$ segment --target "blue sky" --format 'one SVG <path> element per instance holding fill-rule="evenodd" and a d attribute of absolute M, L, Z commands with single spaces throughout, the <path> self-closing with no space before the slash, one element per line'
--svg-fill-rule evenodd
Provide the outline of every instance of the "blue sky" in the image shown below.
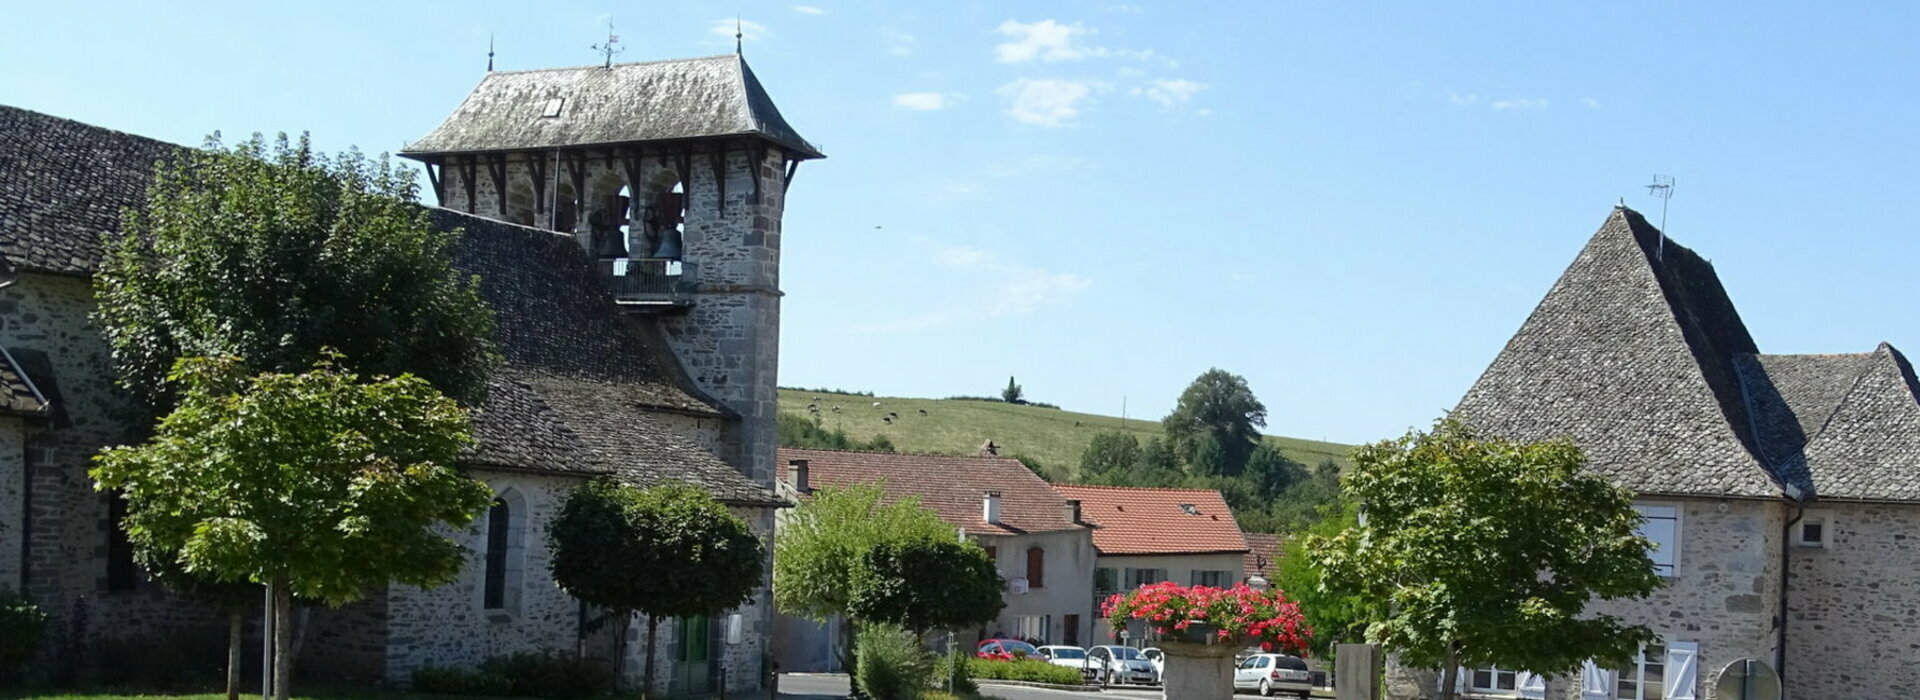
<path fill-rule="evenodd" d="M 805 0 L 799 3 L 520 2 L 138 3 L 11 3 L 0 26 L 0 102 L 177 142 L 196 143 L 208 132 L 309 131 L 324 149 L 394 150 L 434 127 L 480 78 L 491 33 L 502 70 L 589 64 L 611 18 L 632 61 L 731 52 L 734 12 L 747 20 L 746 56 L 792 123 L 831 157 L 802 167 L 790 193 L 785 243 L 782 383 L 918 396 L 992 393 L 1016 374 L 1032 398 L 1088 411 L 1158 418 L 1192 377 L 1214 365 L 1245 375 L 1271 411 L 1269 432 L 1346 441 L 1379 440 L 1433 419 L 1458 399 L 1618 200 L 1659 216 L 1644 187 L 1656 171 L 1677 177 L 1668 230 L 1713 260 L 1764 352 L 1862 352 L 1884 340 L 1920 352 L 1914 268 L 1920 112 L 1920 4 L 1156 2 L 876 3 Z"/>

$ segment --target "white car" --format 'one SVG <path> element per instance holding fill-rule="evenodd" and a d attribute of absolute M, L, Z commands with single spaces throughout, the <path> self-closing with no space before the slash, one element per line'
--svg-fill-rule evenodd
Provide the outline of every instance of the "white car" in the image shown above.
<path fill-rule="evenodd" d="M 1088 665 L 1095 668 L 1102 684 L 1152 684 L 1157 682 L 1158 675 L 1152 664 L 1138 649 L 1115 645 L 1101 645 L 1088 650 Z"/>
<path fill-rule="evenodd" d="M 1164 652 L 1160 649 L 1156 647 L 1150 647 L 1142 650 L 1141 653 L 1151 664 L 1154 670 L 1156 683 L 1163 682 L 1165 658 Z"/>
<path fill-rule="evenodd" d="M 1261 696 L 1270 696 L 1279 692 L 1294 694 L 1301 698 L 1309 698 L 1312 690 L 1310 671 L 1306 663 L 1300 658 L 1281 654 L 1259 653 L 1245 659 L 1234 669 L 1234 686 L 1236 690 L 1247 689 L 1256 690 Z"/>
<path fill-rule="evenodd" d="M 1084 679 L 1088 681 L 1097 680 L 1098 672 L 1087 663 L 1088 656 L 1086 650 L 1080 647 L 1060 645 L 1045 645 L 1037 648 L 1036 656 L 1040 659 L 1044 660 L 1053 665 L 1075 669 L 1081 671 Z"/>

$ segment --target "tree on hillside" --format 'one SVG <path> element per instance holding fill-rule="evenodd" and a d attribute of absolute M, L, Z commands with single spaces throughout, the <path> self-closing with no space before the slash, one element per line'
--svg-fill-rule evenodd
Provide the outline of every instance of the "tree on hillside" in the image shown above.
<path fill-rule="evenodd" d="M 624 660 L 625 623 L 637 612 L 647 616 L 647 633 L 643 694 L 653 694 L 658 622 L 667 618 L 715 615 L 748 601 L 762 578 L 764 552 L 760 541 L 748 525 L 702 489 L 683 483 L 669 483 L 644 490 L 606 480 L 595 480 L 571 492 L 547 532 L 553 556 L 548 565 L 556 583 L 573 597 L 610 610 L 611 619 L 621 625 L 619 658 Z"/>
<path fill-rule="evenodd" d="M 1384 646 L 1412 666 L 1442 669 L 1442 698 L 1453 699 L 1458 668 L 1496 665 L 1548 675 L 1571 673 L 1586 659 L 1621 663 L 1654 637 L 1647 628 L 1586 611 L 1588 601 L 1643 597 L 1662 585 L 1647 554 L 1652 543 L 1635 533 L 1641 522 L 1627 491 L 1583 470 L 1587 460 L 1579 449 L 1567 441 L 1527 443 L 1481 438 L 1454 420 L 1442 419 L 1432 430 L 1359 448 L 1342 483 L 1344 497 L 1362 507 L 1366 519 L 1332 536 L 1310 536 L 1306 546 L 1328 594 L 1368 599 L 1365 639 Z"/>
<path fill-rule="evenodd" d="M 1023 389 L 1019 384 L 1015 383 L 1014 377 L 1010 376 L 1006 388 L 1002 390 L 1001 395 L 1004 402 L 1012 404 L 1020 404 L 1025 403 Z"/>
<path fill-rule="evenodd" d="M 1229 464 L 1230 457 L 1225 446 L 1216 436 L 1209 432 L 1202 432 L 1192 437 L 1190 443 L 1192 447 L 1186 458 L 1188 470 L 1195 477 L 1231 477 L 1238 476 L 1240 469 L 1235 468 Z"/>
<path fill-rule="evenodd" d="M 1309 479 L 1310 475 L 1304 466 L 1288 457 L 1270 443 L 1263 442 L 1252 451 L 1243 470 L 1243 474 L 1252 484 L 1262 501 L 1271 501 L 1286 493 L 1296 485 Z"/>
<path fill-rule="evenodd" d="M 359 599 L 369 588 L 392 581 L 429 588 L 452 579 L 464 564 L 464 548 L 441 532 L 466 526 L 489 505 L 490 489 L 453 469 L 455 458 L 470 443 L 467 413 L 425 381 L 411 376 L 368 380 L 334 366 L 325 358 L 308 373 L 248 375 L 235 359 L 182 359 L 168 380 L 183 388 L 177 407 L 160 421 L 154 438 L 140 446 L 110 448 L 98 456 L 91 474 L 100 489 L 118 489 L 128 506 L 122 525 L 137 551 L 152 556 L 172 555 L 183 572 L 219 582 L 248 581 L 269 586 L 275 603 L 275 696 L 287 700 L 291 675 L 291 604 L 294 596 L 336 606 Z"/>
<path fill-rule="evenodd" d="M 994 620 L 1005 606 L 1002 594 L 1004 583 L 983 549 L 975 543 L 949 540 L 915 540 L 882 543 L 868 550 L 860 568 L 853 572 L 849 613 L 861 622 L 896 624 L 922 636 L 930 630 L 974 627 Z"/>
<path fill-rule="evenodd" d="M 1184 390 L 1172 412 L 1161 421 L 1176 454 L 1184 461 L 1191 465 L 1201 444 L 1200 435 L 1209 435 L 1217 441 L 1223 455 L 1221 475 L 1237 476 L 1261 438 L 1260 428 L 1266 425 L 1266 408 L 1254 395 L 1243 377 L 1215 368 L 1200 375 Z"/>
<path fill-rule="evenodd" d="M 1139 457 L 1141 444 L 1133 434 L 1118 431 L 1102 431 L 1092 436 L 1080 457 L 1079 474 L 1082 480 L 1099 479 L 1109 474 L 1123 473 L 1133 468 Z"/>
<path fill-rule="evenodd" d="M 292 143 L 283 135 L 271 147 L 259 136 L 226 151 L 215 136 L 201 149 L 158 167 L 143 208 L 125 212 L 123 234 L 107 238 L 98 278 L 98 311 L 123 387 L 159 416 L 171 408 L 179 388 L 167 380 L 177 358 L 199 356 L 236 357 L 244 374 L 305 371 L 330 350 L 341 355 L 334 364 L 371 375 L 414 374 L 469 406 L 484 394 L 487 373 L 495 362 L 492 313 L 480 298 L 476 282 L 452 268 L 452 251 L 460 232 L 437 231 L 417 201 L 413 170 L 366 159 L 354 150 L 334 158 L 314 155 L 305 136 Z"/>

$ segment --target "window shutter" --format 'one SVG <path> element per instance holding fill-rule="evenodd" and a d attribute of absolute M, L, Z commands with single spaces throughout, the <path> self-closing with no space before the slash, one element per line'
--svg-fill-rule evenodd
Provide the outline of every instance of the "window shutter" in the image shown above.
<path fill-rule="evenodd" d="M 1546 693 L 1544 677 L 1531 673 L 1522 671 L 1517 673 L 1517 684 L 1520 698 L 1544 700 Z"/>
<path fill-rule="evenodd" d="M 1582 690 L 1580 696 L 1581 700 L 1607 700 L 1612 697 L 1612 673 L 1598 667 L 1593 661 L 1589 660 L 1584 665 L 1582 671 Z"/>
<path fill-rule="evenodd" d="M 1694 642 L 1674 642 L 1667 644 L 1665 696 L 1668 700 L 1696 700 L 1698 681 L 1698 644 Z"/>
<path fill-rule="evenodd" d="M 1026 577 L 1030 588 L 1044 588 L 1044 549 L 1037 547 L 1027 549 Z"/>

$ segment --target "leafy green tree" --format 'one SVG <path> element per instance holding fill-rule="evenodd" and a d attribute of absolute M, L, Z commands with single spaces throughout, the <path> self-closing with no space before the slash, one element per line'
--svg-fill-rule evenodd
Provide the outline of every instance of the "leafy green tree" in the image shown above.
<path fill-rule="evenodd" d="M 7 589 L 0 589 L 0 687 L 12 686 L 17 680 L 18 671 L 34 658 L 44 637 L 48 615 L 24 596 Z"/>
<path fill-rule="evenodd" d="M 1366 607 L 1366 599 L 1356 595 L 1339 593 L 1323 588 L 1321 571 L 1307 550 L 1308 537 L 1290 537 L 1285 539 L 1274 567 L 1272 586 L 1286 592 L 1289 598 L 1298 604 L 1303 615 L 1314 633 L 1309 640 L 1311 653 L 1321 658 L 1331 658 L 1338 644 L 1363 641 L 1366 623 L 1370 617 Z M 1356 525 L 1358 508 L 1345 502 L 1323 505 L 1324 518 L 1306 529 L 1304 535 L 1331 538 Z"/>
<path fill-rule="evenodd" d="M 466 526 L 489 505 L 490 489 L 454 470 L 455 458 L 470 443 L 467 413 L 423 380 L 409 375 L 371 381 L 336 367 L 325 357 L 310 371 L 300 374 L 267 373 L 248 377 L 241 361 L 230 359 L 182 359 L 169 379 L 185 388 L 177 407 L 162 419 L 153 438 L 143 445 L 111 448 L 98 455 L 91 474 L 100 489 L 118 489 L 129 506 L 123 526 L 138 555 L 149 557 L 148 569 L 160 569 L 153 557 L 172 556 L 182 572 L 219 582 L 249 581 L 270 586 L 275 603 L 275 694 L 286 700 L 291 676 L 292 597 L 338 605 L 359 599 L 369 587 L 393 581 L 427 588 L 451 580 L 462 569 L 464 548 L 436 528 Z"/>
<path fill-rule="evenodd" d="M 1202 477 L 1226 477 L 1237 476 L 1238 471 L 1229 464 L 1229 456 L 1225 447 L 1217 437 L 1210 433 L 1203 432 L 1193 437 L 1191 443 L 1193 447 L 1187 458 L 1188 467 L 1191 474 Z"/>
<path fill-rule="evenodd" d="M 1551 675 L 1573 672 L 1585 659 L 1622 662 L 1653 637 L 1649 630 L 1604 614 L 1587 614 L 1588 601 L 1643 597 L 1661 586 L 1647 553 L 1652 543 L 1635 533 L 1642 520 L 1633 509 L 1631 493 L 1585 471 L 1584 453 L 1568 441 L 1526 443 L 1481 438 L 1453 419 L 1441 419 L 1432 430 L 1359 448 L 1343 481 L 1344 497 L 1360 505 L 1366 519 L 1333 536 L 1309 536 L 1307 547 L 1328 594 L 1368 599 L 1365 638 L 1398 653 L 1409 665 L 1443 669 L 1442 697 L 1451 700 L 1458 667 L 1493 665 Z"/>
<path fill-rule="evenodd" d="M 1293 486 L 1309 479 L 1310 475 L 1304 466 L 1286 456 L 1272 444 L 1263 442 L 1250 455 L 1242 474 L 1252 485 L 1260 500 L 1270 501 L 1289 491 Z"/>
<path fill-rule="evenodd" d="M 715 615 L 748 601 L 762 578 L 764 549 L 750 527 L 702 489 L 683 483 L 669 483 L 644 490 L 606 480 L 595 480 L 572 491 L 547 532 L 553 554 L 549 564 L 554 580 L 564 591 L 588 603 L 609 609 L 613 618 L 623 623 L 639 611 L 647 616 L 647 645 L 644 674 L 645 693 L 653 693 L 657 623 L 667 618 Z"/>
<path fill-rule="evenodd" d="M 1010 376 L 1008 384 L 1001 392 L 1002 399 L 1007 403 L 1014 404 L 1020 404 L 1025 403 L 1023 399 L 1024 395 L 1023 389 L 1019 384 L 1015 383 L 1014 377 Z"/>
<path fill-rule="evenodd" d="M 457 273 L 450 261 L 459 232 L 436 231 L 418 200 L 413 171 L 350 151 L 333 159 L 313 154 L 305 136 L 292 143 L 283 135 L 271 147 L 259 136 L 226 151 L 214 135 L 205 147 L 159 167 L 143 208 L 125 212 L 123 235 L 108 237 L 98 279 L 98 311 L 123 387 L 159 415 L 172 408 L 179 388 L 166 380 L 177 358 L 199 356 L 236 357 L 245 373 L 302 372 L 331 351 L 344 355 L 336 364 L 372 375 L 415 374 L 470 406 L 484 395 L 487 373 L 495 363 L 492 312 L 481 300 L 476 280 Z"/>
<path fill-rule="evenodd" d="M 1176 454 L 1190 465 L 1195 463 L 1195 453 L 1202 446 L 1201 435 L 1210 435 L 1224 454 L 1220 475 L 1237 476 L 1254 448 L 1262 439 L 1260 429 L 1266 425 L 1266 409 L 1251 391 L 1244 377 L 1214 367 L 1200 375 L 1184 390 L 1172 412 L 1163 419 L 1163 426 Z"/>
<path fill-rule="evenodd" d="M 1092 437 L 1080 456 L 1079 473 L 1082 479 L 1096 479 L 1108 474 L 1127 472 L 1138 461 L 1141 448 L 1138 439 L 1132 434 L 1119 431 L 1101 431 Z"/>
<path fill-rule="evenodd" d="M 1005 605 L 1002 595 L 1003 582 L 983 549 L 975 543 L 947 540 L 917 540 L 882 543 L 868 550 L 862 566 L 853 573 L 849 614 L 864 623 L 896 624 L 923 636 L 928 630 L 964 628 L 993 621 Z"/>

